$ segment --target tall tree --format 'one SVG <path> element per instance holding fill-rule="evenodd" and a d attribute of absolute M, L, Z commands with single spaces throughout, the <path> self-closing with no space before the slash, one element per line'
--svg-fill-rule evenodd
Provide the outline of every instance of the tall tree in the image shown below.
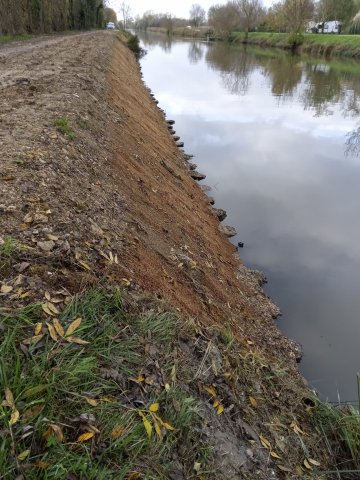
<path fill-rule="evenodd" d="M 285 25 L 286 25 L 287 31 L 294 34 L 298 34 L 304 30 L 306 24 L 313 18 L 314 10 L 314 5 L 313 0 L 284 0 L 282 7 L 282 13 Z"/>
<path fill-rule="evenodd" d="M 238 12 L 236 7 L 233 2 L 229 2 L 224 5 L 215 5 L 210 8 L 208 12 L 208 21 L 210 26 L 218 33 L 224 36 L 230 35 L 238 26 Z"/>
<path fill-rule="evenodd" d="M 356 14 L 358 10 L 358 4 L 353 0 L 319 0 L 317 7 L 317 16 L 320 21 L 327 21 L 336 20 L 341 21 L 345 24 L 349 22 Z"/>
<path fill-rule="evenodd" d="M 244 41 L 247 42 L 248 38 L 249 31 L 257 27 L 265 15 L 265 11 L 263 6 L 261 0 L 235 0 L 235 4 L 238 10 L 240 24 L 244 30 L 245 34 Z"/>
<path fill-rule="evenodd" d="M 206 14 L 205 10 L 202 8 L 200 4 L 193 4 L 190 9 L 190 23 L 196 27 L 200 26 L 201 24 L 205 22 Z"/>
<path fill-rule="evenodd" d="M 123 1 L 120 6 L 121 15 L 122 15 L 123 25 L 124 31 L 127 27 L 127 24 L 131 14 L 131 9 L 130 5 Z"/>

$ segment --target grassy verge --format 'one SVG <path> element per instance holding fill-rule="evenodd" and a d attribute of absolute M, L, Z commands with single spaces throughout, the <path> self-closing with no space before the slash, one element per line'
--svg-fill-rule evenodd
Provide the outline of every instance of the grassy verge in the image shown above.
<path fill-rule="evenodd" d="M 36 35 L 28 34 L 24 34 L 20 35 L 0 35 L 0 44 L 3 43 L 15 41 L 18 41 L 27 40 L 32 38 Z"/>
<path fill-rule="evenodd" d="M 187 465 L 190 476 L 195 460 L 206 466 L 201 453 L 201 442 L 194 438 L 196 424 L 199 420 L 194 399 L 180 387 L 170 386 L 175 359 L 171 357 L 176 332 L 174 315 L 164 312 L 133 313 L 127 312 L 119 292 L 106 293 L 99 290 L 92 290 L 73 299 L 56 320 L 48 317 L 46 322 L 38 321 L 44 313 L 44 304 L 29 305 L 13 315 L 0 317 L 0 325 L 2 332 L 0 368 L 0 470 L 2 479 L 13 479 L 22 474 L 28 480 L 41 478 L 61 480 L 66 478 L 107 479 L 167 478 L 174 467 L 173 452 L 181 444 L 182 464 Z M 47 302 L 54 311 L 55 303 Z"/>
<path fill-rule="evenodd" d="M 360 36 L 356 35 L 332 35 L 310 34 L 305 34 L 301 36 L 301 50 L 308 53 L 327 54 L 354 57 L 360 56 Z M 288 34 L 284 33 L 253 32 L 249 34 L 249 43 L 269 47 L 288 48 L 292 46 Z M 235 32 L 230 36 L 230 41 L 237 42 L 243 42 L 244 34 L 239 32 Z"/>

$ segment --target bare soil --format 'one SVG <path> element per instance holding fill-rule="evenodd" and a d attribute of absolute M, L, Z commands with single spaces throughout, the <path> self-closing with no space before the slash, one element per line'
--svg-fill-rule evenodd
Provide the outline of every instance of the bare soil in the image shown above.
<path fill-rule="evenodd" d="M 254 347 L 260 360 L 265 354 L 268 363 L 286 367 L 301 390 L 303 384 L 295 366 L 300 347 L 279 332 L 274 319 L 280 312 L 261 289 L 261 275 L 244 267 L 233 246 L 219 229 L 219 221 L 212 211 L 207 196 L 189 174 L 189 164 L 175 143 L 166 125 L 164 115 L 156 105 L 141 79 L 139 65 L 130 51 L 113 32 L 91 32 L 78 35 L 40 38 L 23 43 L 9 44 L 0 47 L 0 143 L 1 155 L 0 178 L 0 247 L 11 240 L 17 243 L 10 261 L 0 261 L 0 278 L 2 286 L 0 313 L 10 312 L 23 305 L 43 300 L 48 291 L 53 297 L 59 289 L 66 293 L 63 303 L 69 302 L 72 295 L 100 282 L 113 282 L 134 295 L 143 291 L 153 294 L 186 317 L 191 317 L 209 332 L 224 332 L 230 329 L 239 345 Z M 234 426 L 221 432 L 219 420 L 215 442 L 220 459 L 230 449 L 239 460 L 246 458 L 245 442 L 236 445 Z M 264 412 L 275 402 L 278 414 L 280 402 L 293 416 L 298 407 L 303 414 L 302 398 L 287 398 L 269 399 Z M 285 473 L 271 473 L 247 477 L 238 476 L 230 468 L 233 478 L 284 478 Z M 259 438 L 238 418 L 238 428 L 249 429 L 247 437 Z M 59 132 L 58 119 L 65 119 L 68 129 Z M 287 469 L 286 478 L 301 478 Z M 216 350 L 210 365 L 216 372 Z M 203 353 L 211 359 L 211 353 L 205 345 Z M 259 417 L 255 422 L 261 424 L 264 420 Z"/>

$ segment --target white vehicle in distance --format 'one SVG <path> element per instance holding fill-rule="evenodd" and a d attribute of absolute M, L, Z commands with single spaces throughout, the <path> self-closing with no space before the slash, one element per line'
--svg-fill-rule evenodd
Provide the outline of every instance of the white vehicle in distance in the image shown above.
<path fill-rule="evenodd" d="M 111 29 L 114 30 L 115 28 L 115 24 L 112 22 L 108 22 L 106 26 L 107 29 Z"/>

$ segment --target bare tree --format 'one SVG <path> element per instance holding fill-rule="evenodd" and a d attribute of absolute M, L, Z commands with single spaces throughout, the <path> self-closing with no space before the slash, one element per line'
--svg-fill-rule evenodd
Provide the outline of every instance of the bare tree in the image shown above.
<path fill-rule="evenodd" d="M 215 5 L 210 8 L 208 14 L 208 21 L 210 26 L 218 33 L 224 36 L 228 36 L 235 30 L 238 25 L 238 16 L 236 7 L 233 2 L 229 2 L 224 5 Z"/>
<path fill-rule="evenodd" d="M 287 30 L 291 33 L 297 34 L 303 31 L 306 24 L 312 19 L 314 12 L 314 4 L 313 0 L 284 0 L 282 8 L 282 13 Z"/>
<path fill-rule="evenodd" d="M 190 23 L 192 23 L 195 27 L 199 26 L 203 23 L 205 22 L 206 14 L 205 10 L 198 4 L 193 4 L 190 9 Z"/>
<path fill-rule="evenodd" d="M 123 25 L 124 31 L 127 27 L 127 24 L 131 14 L 131 6 L 123 1 L 120 6 L 120 10 L 122 15 L 123 21 Z"/>
<path fill-rule="evenodd" d="M 238 10 L 239 18 L 240 23 L 243 28 L 245 33 L 244 42 L 247 42 L 248 38 L 249 30 L 256 28 L 265 14 L 265 11 L 263 6 L 261 0 L 235 0 L 235 4 Z"/>

